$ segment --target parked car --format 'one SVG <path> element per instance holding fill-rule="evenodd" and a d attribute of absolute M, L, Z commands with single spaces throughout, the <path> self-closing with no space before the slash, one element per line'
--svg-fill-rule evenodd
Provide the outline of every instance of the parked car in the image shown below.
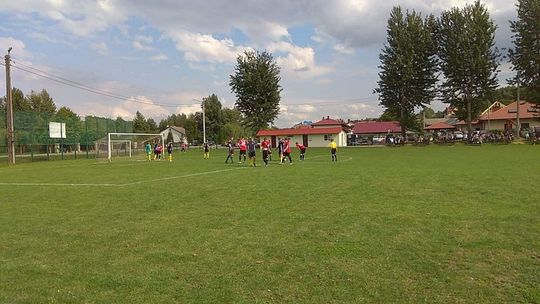
<path fill-rule="evenodd" d="M 461 131 L 458 131 L 454 132 L 454 138 L 457 140 L 462 140 L 464 139 L 464 135 Z"/>

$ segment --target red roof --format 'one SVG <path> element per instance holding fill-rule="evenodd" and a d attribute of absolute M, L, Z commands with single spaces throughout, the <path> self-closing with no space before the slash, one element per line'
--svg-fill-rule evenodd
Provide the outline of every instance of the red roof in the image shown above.
<path fill-rule="evenodd" d="M 322 120 L 321 120 L 312 124 L 312 126 L 328 126 L 335 125 L 340 126 L 344 123 L 341 121 L 327 118 Z"/>
<path fill-rule="evenodd" d="M 311 135 L 334 134 L 338 134 L 344 130 L 340 127 L 336 127 L 334 128 L 290 128 L 284 129 L 264 130 L 260 130 L 257 134 L 258 137 L 265 136 L 282 136 L 305 135 Z"/>
<path fill-rule="evenodd" d="M 451 129 L 455 129 L 456 127 L 445 122 L 437 122 L 425 128 L 425 130 L 434 130 Z"/>
<path fill-rule="evenodd" d="M 491 112 L 484 113 L 479 119 L 482 120 L 509 120 L 516 119 L 517 113 L 516 102 L 514 102 L 505 106 L 498 110 Z M 540 108 L 536 107 L 536 105 L 525 101 L 521 101 L 519 105 L 519 113 L 520 119 L 525 119 L 529 118 L 540 117 Z"/>
<path fill-rule="evenodd" d="M 463 120 L 461 120 L 457 122 L 456 125 L 463 126 L 467 125 L 467 122 Z M 478 120 L 472 120 L 471 123 L 471 125 L 476 125 L 480 123 L 480 121 Z"/>
<path fill-rule="evenodd" d="M 401 132 L 401 127 L 398 121 L 393 121 L 383 122 L 369 121 L 363 122 L 357 122 L 354 126 L 353 133 L 358 134 L 365 134 L 386 133 L 397 133 Z"/>

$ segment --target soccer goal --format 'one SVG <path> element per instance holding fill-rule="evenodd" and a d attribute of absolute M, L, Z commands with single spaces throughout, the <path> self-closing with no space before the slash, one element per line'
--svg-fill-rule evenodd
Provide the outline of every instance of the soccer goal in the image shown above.
<path fill-rule="evenodd" d="M 165 138 L 160 134 L 136 133 L 108 133 L 107 136 L 95 142 L 96 158 L 106 158 L 110 161 L 114 157 L 128 157 L 130 158 L 134 155 L 145 152 L 145 144 L 150 143 L 153 147 L 156 143 L 164 146 Z"/>

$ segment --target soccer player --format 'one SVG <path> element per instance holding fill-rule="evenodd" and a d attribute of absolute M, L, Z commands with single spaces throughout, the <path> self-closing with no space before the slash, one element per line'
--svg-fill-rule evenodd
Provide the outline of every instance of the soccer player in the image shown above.
<path fill-rule="evenodd" d="M 154 160 L 156 160 L 158 156 L 158 150 L 159 144 L 157 143 L 155 143 L 153 148 L 154 156 Z"/>
<path fill-rule="evenodd" d="M 149 161 L 151 161 L 152 157 L 151 155 L 152 153 L 152 148 L 150 143 L 148 141 L 145 147 L 145 151 L 147 155 Z"/>
<path fill-rule="evenodd" d="M 251 138 L 248 139 L 247 146 L 248 156 L 250 161 L 250 165 L 254 167 L 256 167 L 256 142 Z"/>
<path fill-rule="evenodd" d="M 238 142 L 239 150 L 239 163 L 242 163 L 242 155 L 243 157 L 243 161 L 245 164 L 246 160 L 247 143 L 246 141 L 243 136 L 242 136 Z"/>
<path fill-rule="evenodd" d="M 228 154 L 227 158 L 225 162 L 227 165 L 229 158 L 231 161 L 231 163 L 234 163 L 234 158 L 233 160 L 234 154 L 234 146 L 232 142 L 233 140 L 233 138 L 232 138 L 227 142 Z"/>
<path fill-rule="evenodd" d="M 338 162 L 337 161 L 337 145 L 334 140 L 335 139 L 331 139 L 329 146 L 331 150 L 332 161 Z"/>
<path fill-rule="evenodd" d="M 278 144 L 277 148 L 279 157 L 279 162 L 282 163 L 283 161 L 283 143 L 284 143 L 283 139 L 279 138 L 278 139 Z"/>
<path fill-rule="evenodd" d="M 167 149 L 168 157 L 169 162 L 172 162 L 172 157 L 173 147 L 173 143 L 171 142 L 167 145 Z"/>
<path fill-rule="evenodd" d="M 158 160 L 161 160 L 163 149 L 163 147 L 161 145 L 157 144 L 155 152 Z"/>
<path fill-rule="evenodd" d="M 209 159 L 209 147 L 208 142 L 205 142 L 203 145 L 204 150 L 204 154 L 203 158 L 205 159 Z"/>
<path fill-rule="evenodd" d="M 290 155 L 291 152 L 290 141 L 287 137 L 283 141 L 283 154 L 281 164 L 282 162 L 282 165 L 287 157 L 289 161 L 292 166 L 292 159 Z"/>
<path fill-rule="evenodd" d="M 303 161 L 305 159 L 305 155 L 306 147 L 304 145 L 300 144 L 297 142 L 296 141 L 296 146 L 300 151 L 300 161 Z"/>
<path fill-rule="evenodd" d="M 265 137 L 261 143 L 261 147 L 263 158 L 263 160 L 265 164 L 265 166 L 268 166 L 269 154 L 271 150 L 270 149 L 270 143 Z"/>

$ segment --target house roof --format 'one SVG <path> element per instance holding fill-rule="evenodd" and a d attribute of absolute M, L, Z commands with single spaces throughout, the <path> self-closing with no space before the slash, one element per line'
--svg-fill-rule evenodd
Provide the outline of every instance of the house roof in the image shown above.
<path fill-rule="evenodd" d="M 264 130 L 260 130 L 257 134 L 258 137 L 265 136 L 282 136 L 305 135 L 311 135 L 334 134 L 338 134 L 344 130 L 340 127 L 335 127 L 333 128 L 292 128 L 282 129 Z"/>
<path fill-rule="evenodd" d="M 339 126 L 343 125 L 343 122 L 338 120 L 327 118 L 326 118 L 312 124 L 312 126 L 330 126 L 335 125 Z"/>
<path fill-rule="evenodd" d="M 176 126 L 172 126 L 168 127 L 171 128 L 173 130 L 183 134 L 186 134 L 186 132 L 185 128 Z"/>
<path fill-rule="evenodd" d="M 354 126 L 353 133 L 358 134 L 363 134 L 386 133 L 396 133 L 401 132 L 401 127 L 398 121 L 385 121 L 381 122 L 371 121 L 364 121 L 362 122 L 357 122 Z"/>
<path fill-rule="evenodd" d="M 510 104 L 503 107 L 498 110 L 491 112 L 486 112 L 482 114 L 479 120 L 511 120 L 516 119 L 517 113 L 517 104 L 518 103 L 514 102 Z M 540 108 L 534 104 L 524 101 L 520 101 L 519 108 L 519 113 L 520 119 L 526 119 L 531 118 L 540 117 Z"/>
<path fill-rule="evenodd" d="M 425 125 L 428 126 L 435 124 L 435 123 L 444 122 L 448 119 L 445 118 L 426 118 L 424 121 Z"/>
<path fill-rule="evenodd" d="M 437 122 L 423 129 L 428 130 L 436 130 L 451 129 L 455 129 L 456 127 L 445 122 Z"/>

